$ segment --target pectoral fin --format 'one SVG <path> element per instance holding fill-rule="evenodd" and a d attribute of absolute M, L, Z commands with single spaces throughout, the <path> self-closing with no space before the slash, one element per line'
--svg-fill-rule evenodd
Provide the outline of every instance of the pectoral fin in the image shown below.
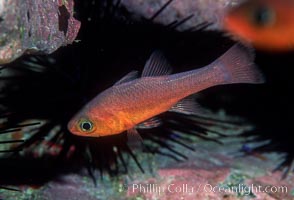
<path fill-rule="evenodd" d="M 161 119 L 157 117 L 152 117 L 154 118 L 151 118 L 137 125 L 136 128 L 143 129 L 149 129 L 157 127 L 161 125 L 162 123 Z"/>

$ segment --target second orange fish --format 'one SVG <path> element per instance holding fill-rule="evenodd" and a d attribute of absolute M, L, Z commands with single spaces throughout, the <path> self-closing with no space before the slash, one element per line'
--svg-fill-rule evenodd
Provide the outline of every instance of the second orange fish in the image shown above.
<path fill-rule="evenodd" d="M 224 28 L 233 35 L 237 37 L 239 40 L 248 42 L 257 48 L 262 50 L 269 51 L 285 51 L 294 50 L 294 0 L 249 0 L 244 3 L 228 11 L 224 21 Z"/>

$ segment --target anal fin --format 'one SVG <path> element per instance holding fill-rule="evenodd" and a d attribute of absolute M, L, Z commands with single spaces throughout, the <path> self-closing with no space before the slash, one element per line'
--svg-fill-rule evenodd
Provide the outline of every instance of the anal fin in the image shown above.
<path fill-rule="evenodd" d="M 204 115 L 205 112 L 202 106 L 198 104 L 193 95 L 188 97 L 187 97 L 181 100 L 176 104 L 168 111 L 173 112 L 175 112 L 188 115 Z"/>

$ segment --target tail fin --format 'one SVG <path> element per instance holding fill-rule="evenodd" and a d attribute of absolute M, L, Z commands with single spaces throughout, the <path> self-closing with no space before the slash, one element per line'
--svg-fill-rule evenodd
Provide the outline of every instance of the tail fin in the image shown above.
<path fill-rule="evenodd" d="M 224 80 L 226 84 L 231 83 L 248 83 L 255 84 L 264 83 L 265 81 L 264 77 L 257 67 L 254 63 L 254 60 L 255 56 L 253 50 L 240 44 L 237 44 L 232 47 L 223 55 L 218 59 L 217 59 L 224 71 Z"/>

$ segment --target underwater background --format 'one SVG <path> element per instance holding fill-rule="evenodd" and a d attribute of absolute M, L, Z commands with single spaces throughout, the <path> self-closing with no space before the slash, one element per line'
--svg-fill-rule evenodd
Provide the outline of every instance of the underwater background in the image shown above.
<path fill-rule="evenodd" d="M 152 1 L 110 0 L 58 1 L 58 6 L 49 4 L 42 6 L 41 1 L 31 1 L 19 5 L 7 0 L 5 5 L 1 1 L 0 14 L 0 39 L 1 51 L 0 56 L 14 55 L 8 59 L 1 60 L 0 89 L 0 199 L 124 199 L 294 199 L 294 185 L 293 166 L 294 154 L 292 133 L 293 95 L 293 51 L 276 53 L 257 50 L 255 61 L 266 78 L 266 83 L 259 85 L 248 85 L 244 84 L 217 86 L 201 92 L 197 94 L 197 101 L 204 107 L 204 114 L 200 116 L 191 116 L 168 112 L 158 116 L 164 121 L 161 127 L 138 130 L 145 144 L 129 143 L 126 133 L 104 138 L 91 138 L 74 136 L 67 129 L 67 123 L 80 108 L 102 91 L 111 86 L 128 72 L 135 70 L 141 72 L 146 61 L 154 50 L 162 50 L 176 73 L 203 67 L 218 58 L 236 42 L 222 28 L 222 19 L 227 9 L 241 2 L 236 0 L 212 1 Z M 26 17 L 15 21 L 5 15 L 5 8 L 15 11 L 17 15 Z M 252 184 L 265 189 L 268 185 L 272 190 L 268 192 L 248 191 Z M 53 23 L 49 30 L 54 30 L 47 34 L 45 25 Z M 213 191 L 210 187 L 227 189 L 227 191 Z M 12 31 L 10 24 L 16 23 L 19 27 Z M 52 8 L 46 17 L 43 8 Z M 18 44 L 22 46 L 14 49 L 10 44 Z M 8 42 L 11 48 L 4 48 Z M 238 191 L 228 191 L 235 187 Z M 46 23 L 42 27 L 37 23 Z"/>

